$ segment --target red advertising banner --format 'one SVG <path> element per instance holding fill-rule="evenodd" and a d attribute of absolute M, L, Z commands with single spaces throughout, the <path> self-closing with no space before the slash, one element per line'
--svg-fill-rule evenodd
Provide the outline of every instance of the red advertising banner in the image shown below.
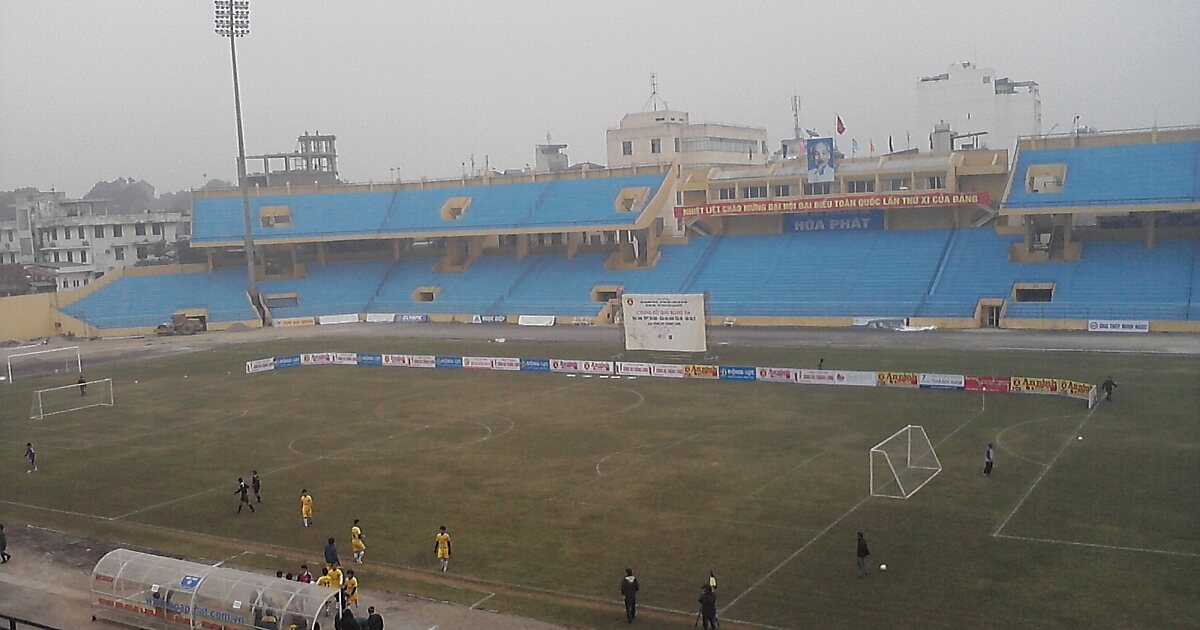
<path fill-rule="evenodd" d="M 969 375 L 965 377 L 965 389 L 968 391 L 989 391 L 1007 393 L 1011 390 L 1011 377 L 973 376 Z"/>
<path fill-rule="evenodd" d="M 675 218 L 814 212 L 843 211 L 855 211 L 879 209 L 917 208 L 983 204 L 989 203 L 989 194 L 985 192 L 954 193 L 926 192 L 922 193 L 893 193 L 858 195 L 826 196 L 787 200 L 743 201 L 728 201 L 685 207 L 675 207 Z"/>

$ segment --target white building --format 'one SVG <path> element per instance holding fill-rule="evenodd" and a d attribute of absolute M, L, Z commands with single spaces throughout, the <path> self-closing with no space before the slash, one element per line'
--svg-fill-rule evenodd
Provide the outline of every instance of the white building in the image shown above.
<path fill-rule="evenodd" d="M 618 128 L 607 130 L 607 161 L 610 168 L 652 164 L 668 164 L 678 161 L 683 167 L 718 165 L 749 165 L 764 164 L 769 156 L 766 129 L 715 123 L 691 123 L 687 112 L 672 110 L 658 110 L 628 114 L 623 117 Z"/>
<path fill-rule="evenodd" d="M 185 213 L 147 210 L 139 213 L 109 214 L 108 202 L 93 200 L 69 200 L 62 192 L 32 194 L 17 202 L 17 220 L 0 225 L 0 261 L 35 265 L 56 270 L 58 290 L 69 290 L 83 286 L 115 269 L 163 261 L 170 252 L 172 243 L 190 238 L 190 217 Z"/>
<path fill-rule="evenodd" d="M 931 130 L 941 122 L 948 123 L 956 134 L 987 133 L 964 143 L 957 143 L 955 148 L 977 148 L 1010 149 L 1011 156 L 1018 136 L 1041 134 L 1041 103 L 1038 84 L 1033 81 L 1014 81 L 1006 77 L 998 77 L 994 68 L 981 68 L 970 62 L 950 64 L 946 72 L 933 76 L 921 77 L 917 85 L 916 102 L 916 129 Z"/>

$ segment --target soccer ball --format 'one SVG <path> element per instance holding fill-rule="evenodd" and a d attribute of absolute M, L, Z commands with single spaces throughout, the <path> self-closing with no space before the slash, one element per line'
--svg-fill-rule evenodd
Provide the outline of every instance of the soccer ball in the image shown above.
<path fill-rule="evenodd" d="M 880 571 L 886 571 L 887 569 L 887 565 L 885 564 L 881 564 L 879 568 L 880 568 Z"/>

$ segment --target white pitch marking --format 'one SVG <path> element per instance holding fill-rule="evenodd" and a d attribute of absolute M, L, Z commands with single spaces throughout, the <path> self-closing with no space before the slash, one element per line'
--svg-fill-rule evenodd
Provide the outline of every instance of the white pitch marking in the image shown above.
<path fill-rule="evenodd" d="M 829 449 L 822 449 L 821 451 L 804 460 L 792 469 L 769 480 L 750 493 L 748 496 L 755 499 L 759 492 L 780 479 L 795 472 L 821 455 L 825 453 Z"/>
<path fill-rule="evenodd" d="M 1077 541 L 1070 541 L 1032 537 L 1017 536 L 1004 534 L 994 534 L 993 536 L 998 538 L 1055 544 L 1078 546 L 1102 549 L 1159 554 L 1186 557 L 1200 558 L 1200 553 L 1196 553 L 1125 546 L 1119 546 Z"/>
<path fill-rule="evenodd" d="M 1069 446 L 1075 442 L 1074 438 L 1082 429 L 1092 416 L 1098 407 L 1093 407 L 1084 417 L 1072 433 L 1065 441 L 1055 454 L 1053 458 L 1048 462 L 1037 476 L 1029 488 L 1006 517 L 992 533 L 993 537 L 997 536 L 1003 529 L 1040 483 L 1040 482 Z"/>
<path fill-rule="evenodd" d="M 495 596 L 496 594 L 495 592 L 491 592 L 481 599 L 470 606 L 469 609 L 476 609 L 479 605 Z"/>

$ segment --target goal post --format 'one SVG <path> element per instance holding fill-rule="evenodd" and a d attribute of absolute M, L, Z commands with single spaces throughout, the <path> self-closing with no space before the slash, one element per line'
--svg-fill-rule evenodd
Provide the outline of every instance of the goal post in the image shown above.
<path fill-rule="evenodd" d="M 77 411 L 90 408 L 103 406 L 110 407 L 114 405 L 114 390 L 111 378 L 89 381 L 51 388 L 35 390 L 31 406 L 30 419 L 42 419 L 48 416 Z"/>
<path fill-rule="evenodd" d="M 79 345 L 59 348 L 34 351 L 13 353 L 6 356 L 4 378 L 9 384 L 18 379 L 57 374 L 65 374 L 82 373 L 82 364 Z"/>
<path fill-rule="evenodd" d="M 923 427 L 909 424 L 870 449 L 870 496 L 908 499 L 941 472 L 942 465 Z"/>

